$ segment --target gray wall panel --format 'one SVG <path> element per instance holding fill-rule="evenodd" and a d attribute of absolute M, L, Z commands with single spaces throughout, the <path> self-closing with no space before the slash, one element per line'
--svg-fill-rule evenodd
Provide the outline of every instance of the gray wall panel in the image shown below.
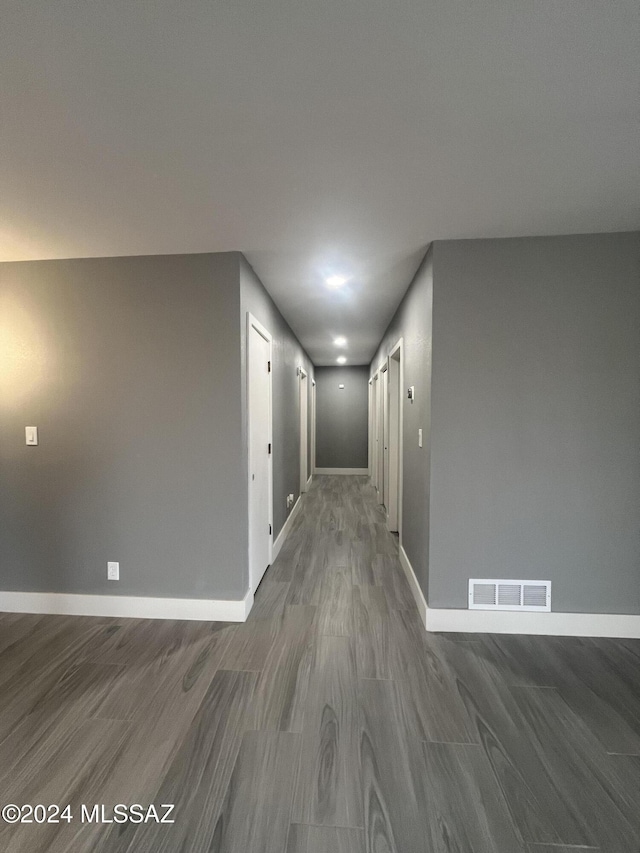
<path fill-rule="evenodd" d="M 368 468 L 368 370 L 367 366 L 346 366 L 344 367 L 316 367 L 317 397 L 316 437 L 317 447 L 316 461 L 317 467 L 338 468 Z M 339 384 L 345 384 L 344 390 L 340 390 Z"/>
<path fill-rule="evenodd" d="M 432 251 L 428 250 L 416 274 L 386 332 L 370 367 L 371 377 L 402 337 L 404 350 L 403 427 L 403 545 L 423 592 L 427 595 L 428 581 L 430 476 L 431 388 L 432 358 L 432 315 L 433 281 Z M 415 403 L 407 399 L 406 388 L 415 386 Z M 423 429 L 423 447 L 418 446 L 418 428 Z"/>
<path fill-rule="evenodd" d="M 237 474 L 242 462 L 241 425 L 238 254 L 87 259 L 0 264 L 0 325 L 5 351 L 0 373 L 0 589 L 13 590 L 221 598 L 241 598 L 247 590 L 246 495 Z M 25 447 L 24 426 L 39 426 L 39 447 Z M 106 581 L 106 560 L 120 561 L 121 582 Z"/>
<path fill-rule="evenodd" d="M 466 607 L 468 577 L 551 578 L 554 611 L 640 613 L 640 237 L 638 233 L 538 238 L 439 242 L 434 245 L 433 411 L 429 604 L 434 607 Z"/>

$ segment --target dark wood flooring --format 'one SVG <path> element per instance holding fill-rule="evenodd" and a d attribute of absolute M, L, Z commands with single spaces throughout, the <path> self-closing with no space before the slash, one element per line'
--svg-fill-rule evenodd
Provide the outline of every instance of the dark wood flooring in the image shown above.
<path fill-rule="evenodd" d="M 280 555 L 262 581 L 250 619 L 243 625 L 18 615 L 0 615 L 0 803 L 72 805 L 73 823 L 12 826 L 0 822 L 0 850 L 7 853 L 362 853 L 562 853 L 585 850 L 619 853 L 640 852 L 640 641 L 477 635 L 426 635 L 397 557 L 397 540 L 389 534 L 366 477 L 317 477 Z M 175 803 L 174 825 L 81 824 L 80 803 L 94 805 Z"/>

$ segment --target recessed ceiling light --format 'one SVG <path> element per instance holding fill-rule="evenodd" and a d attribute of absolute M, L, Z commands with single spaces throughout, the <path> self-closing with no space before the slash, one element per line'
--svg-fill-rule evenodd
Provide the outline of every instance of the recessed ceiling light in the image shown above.
<path fill-rule="evenodd" d="M 343 365 L 341 364 L 345 364 L 347 360 L 345 356 L 339 356 L 337 359 L 337 363 Z"/>
<path fill-rule="evenodd" d="M 335 346 L 342 347 L 346 345 L 347 341 L 346 337 L 342 336 L 339 336 L 335 338 L 333 342 Z"/>
<path fill-rule="evenodd" d="M 326 278 L 326 285 L 331 289 L 335 289 L 339 288 L 345 284 L 347 280 L 346 276 L 338 275 L 331 275 Z"/>

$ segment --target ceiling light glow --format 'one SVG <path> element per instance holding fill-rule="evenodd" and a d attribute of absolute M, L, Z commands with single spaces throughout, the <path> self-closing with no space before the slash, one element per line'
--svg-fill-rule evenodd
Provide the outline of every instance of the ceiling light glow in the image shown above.
<path fill-rule="evenodd" d="M 326 281 L 326 285 L 331 289 L 337 289 L 341 287 L 346 283 L 347 279 L 345 276 L 339 275 L 333 275 L 327 276 Z"/>
<path fill-rule="evenodd" d="M 345 356 L 339 356 L 337 359 L 337 363 L 342 365 L 346 363 L 347 360 Z"/>
<path fill-rule="evenodd" d="M 346 337 L 342 336 L 338 336 L 333 340 L 334 345 L 338 347 L 342 347 L 346 345 L 347 341 Z"/>

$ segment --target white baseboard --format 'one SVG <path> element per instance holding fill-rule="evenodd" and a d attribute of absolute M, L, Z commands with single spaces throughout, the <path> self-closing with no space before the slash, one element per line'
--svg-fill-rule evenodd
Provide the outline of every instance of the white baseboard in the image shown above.
<path fill-rule="evenodd" d="M 308 479 L 305 486 L 305 491 L 308 491 L 311 485 L 313 477 L 313 474 L 311 474 Z"/>
<path fill-rule="evenodd" d="M 299 496 L 292 510 L 280 531 L 276 539 L 273 544 L 272 553 L 272 562 L 274 562 L 280 552 L 281 548 L 291 529 L 293 522 L 301 507 L 301 496 Z"/>
<path fill-rule="evenodd" d="M 495 633 L 560 636 L 626 638 L 636 639 L 640 638 L 640 615 L 552 612 L 483 611 L 478 610 L 427 608 L 426 628 L 430 631 L 482 633 Z"/>
<path fill-rule="evenodd" d="M 253 594 L 249 591 L 242 600 L 219 600 L 103 595 L 0 591 L 0 612 L 10 612 L 42 614 L 157 619 L 242 622 L 246 620 L 253 604 Z"/>
<path fill-rule="evenodd" d="M 412 566 L 402 545 L 399 546 L 399 554 L 400 562 L 404 570 L 410 587 L 417 605 L 423 623 L 426 628 L 427 613 L 428 607 L 422 591 L 419 585 Z"/>
<path fill-rule="evenodd" d="M 317 474 L 338 475 L 361 475 L 368 476 L 368 468 L 322 468 L 316 467 L 313 472 Z"/>
<path fill-rule="evenodd" d="M 426 630 L 432 632 L 491 633 L 561 636 L 627 638 L 640 640 L 640 615 L 553 612 L 483 611 L 478 610 L 429 608 L 404 548 L 400 546 L 399 557 L 415 599 Z"/>

